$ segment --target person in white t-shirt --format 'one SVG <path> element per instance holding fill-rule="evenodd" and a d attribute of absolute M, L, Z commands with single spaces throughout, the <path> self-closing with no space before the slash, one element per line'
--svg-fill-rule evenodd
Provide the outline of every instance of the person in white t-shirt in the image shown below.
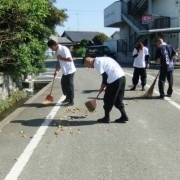
<path fill-rule="evenodd" d="M 149 53 L 148 48 L 143 45 L 143 43 L 139 43 L 137 47 L 135 49 L 134 47 L 133 54 L 134 59 L 135 57 L 133 65 L 134 67 L 134 71 L 132 80 L 133 86 L 130 90 L 135 90 L 139 80 L 139 76 L 141 79 L 142 91 L 146 90 L 145 89 L 144 86 L 145 88 L 147 76 L 146 69 L 149 68 Z"/>
<path fill-rule="evenodd" d="M 90 68 L 95 68 L 102 76 L 102 81 L 99 92 L 105 91 L 104 98 L 103 97 L 104 105 L 103 107 L 105 112 L 105 116 L 102 118 L 97 120 L 98 123 L 109 123 L 110 121 L 110 110 L 111 112 L 113 106 L 114 106 L 121 111 L 121 117 L 115 120 L 114 122 L 121 123 L 127 121 L 128 121 L 128 117 L 125 111 L 123 100 L 124 96 L 125 87 L 126 81 L 124 72 L 118 63 L 113 59 L 109 57 L 95 57 L 97 58 L 86 57 L 84 62 L 87 67 Z"/>
<path fill-rule="evenodd" d="M 63 46 L 59 44 L 55 41 L 53 40 L 49 40 L 48 43 L 48 47 L 52 49 L 52 50 L 56 52 L 55 55 L 57 59 L 57 63 L 56 68 L 54 74 L 55 77 L 60 70 L 61 69 L 63 73 L 61 80 L 61 85 L 63 94 L 67 97 L 66 98 L 62 103 L 64 103 L 67 105 L 65 106 L 70 106 L 74 105 L 74 75 L 76 70 L 72 57 L 70 50 L 65 46 Z"/>

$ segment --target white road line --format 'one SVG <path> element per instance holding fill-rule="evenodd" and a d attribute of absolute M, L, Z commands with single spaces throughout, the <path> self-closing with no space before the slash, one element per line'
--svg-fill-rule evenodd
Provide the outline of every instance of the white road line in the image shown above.
<path fill-rule="evenodd" d="M 148 79 L 154 80 L 156 78 L 153 76 L 148 74 L 148 77 L 151 77 Z M 180 95 L 180 92 L 179 92 L 175 90 L 173 90 L 173 93 Z M 167 88 L 168 85 L 166 81 L 165 85 Z"/>
<path fill-rule="evenodd" d="M 61 102 L 64 100 L 65 96 L 62 96 L 56 104 L 55 106 L 41 125 L 39 129 L 38 129 L 36 133 L 29 143 L 24 151 L 20 156 L 17 161 L 12 168 L 5 178 L 4 180 L 16 180 L 19 176 L 27 163 L 29 159 L 33 153 L 33 152 L 42 138 L 46 131 L 49 125 L 52 121 L 53 119 L 60 107 Z"/>
<path fill-rule="evenodd" d="M 166 97 L 163 99 L 167 101 L 178 109 L 180 110 L 180 105 L 175 102 L 169 98 L 167 97 Z M 133 75 L 129 73 L 126 72 L 124 73 L 131 77 L 133 77 Z M 159 94 L 159 92 L 155 90 L 153 91 L 157 94 Z M 146 86 L 149 88 L 151 86 L 147 84 Z M 178 94 L 177 91 L 176 93 Z"/>

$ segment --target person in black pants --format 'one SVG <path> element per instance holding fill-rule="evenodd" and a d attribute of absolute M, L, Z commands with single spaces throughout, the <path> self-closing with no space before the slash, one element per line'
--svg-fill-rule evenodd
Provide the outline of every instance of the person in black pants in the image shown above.
<path fill-rule="evenodd" d="M 105 116 L 102 118 L 97 120 L 98 123 L 109 123 L 110 121 L 110 110 L 111 112 L 113 106 L 115 106 L 121 113 L 121 117 L 113 121 L 119 123 L 123 122 L 128 121 L 128 117 L 125 110 L 123 101 L 126 81 L 124 72 L 118 63 L 113 59 L 109 57 L 95 57 L 97 58 L 86 57 L 84 62 L 87 67 L 90 68 L 95 68 L 102 76 L 102 81 L 99 92 L 100 91 L 101 92 L 105 90 L 104 99 L 103 97 L 104 104 L 103 109 L 104 107 Z"/>
<path fill-rule="evenodd" d="M 54 76 L 54 78 L 61 69 L 63 73 L 61 81 L 61 85 L 63 94 L 66 96 L 66 99 L 61 103 L 64 104 L 67 106 L 71 106 L 74 105 L 74 84 L 73 82 L 74 76 L 76 69 L 73 61 L 72 56 L 69 49 L 65 46 L 63 46 L 59 44 L 55 41 L 53 40 L 49 40 L 48 43 L 48 47 L 55 51 L 55 56 L 57 59 L 56 70 L 55 68 Z"/>
<path fill-rule="evenodd" d="M 176 50 L 170 45 L 164 42 L 163 39 L 159 38 L 156 38 L 155 41 L 155 43 L 157 47 L 155 58 L 157 59 L 157 63 L 160 64 L 160 71 L 159 80 L 158 84 L 159 90 L 160 95 L 159 98 L 164 98 L 165 94 L 164 91 L 164 87 L 166 78 L 167 78 L 168 84 L 167 96 L 171 97 L 173 90 L 173 74 L 174 64 L 173 59 L 176 55 Z"/>
<path fill-rule="evenodd" d="M 73 84 L 74 78 L 74 73 L 70 74 L 64 75 L 62 75 L 61 84 L 63 94 L 66 95 L 66 99 L 62 102 L 64 103 L 68 103 L 69 102 L 73 103 L 74 95 L 74 82 Z"/>
<path fill-rule="evenodd" d="M 145 89 L 146 81 L 147 77 L 146 68 L 149 68 L 149 55 L 148 48 L 143 45 L 143 43 L 139 43 L 137 47 L 135 48 L 134 48 L 133 52 L 134 64 L 133 62 L 134 70 L 133 76 L 132 80 L 133 86 L 130 90 L 132 91 L 135 90 L 139 80 L 139 76 L 141 79 L 142 91 L 146 90 Z"/>

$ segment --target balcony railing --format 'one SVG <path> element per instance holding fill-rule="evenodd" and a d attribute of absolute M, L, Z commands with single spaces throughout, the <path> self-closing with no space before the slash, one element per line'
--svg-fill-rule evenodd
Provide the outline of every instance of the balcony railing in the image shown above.
<path fill-rule="evenodd" d="M 135 7 L 132 3 L 131 7 L 128 7 L 128 4 L 126 2 L 122 1 L 122 14 L 135 26 L 140 30 L 138 31 L 144 30 L 157 29 L 170 28 L 170 17 L 160 16 L 151 15 L 151 22 L 148 24 L 142 24 L 142 20 L 141 17 L 135 15 L 138 15 L 134 13 L 133 8 L 135 8 Z"/>

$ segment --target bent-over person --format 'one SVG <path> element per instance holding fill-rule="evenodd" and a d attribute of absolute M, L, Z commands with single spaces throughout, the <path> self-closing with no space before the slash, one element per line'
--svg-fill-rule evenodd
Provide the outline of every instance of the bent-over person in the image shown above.
<path fill-rule="evenodd" d="M 127 121 L 128 121 L 128 117 L 126 113 L 123 101 L 125 88 L 126 81 L 125 76 L 125 74 L 120 65 L 113 59 L 109 57 L 95 57 L 97 58 L 86 57 L 84 62 L 87 67 L 90 68 L 95 68 L 102 76 L 102 82 L 100 87 L 100 91 L 105 91 L 104 97 L 103 98 L 104 104 L 103 109 L 104 107 L 104 112 L 105 114 L 103 118 L 97 120 L 98 123 L 109 123 L 110 121 L 110 113 L 114 105 L 121 113 L 121 117 L 115 120 L 114 122 L 121 123 Z"/>

